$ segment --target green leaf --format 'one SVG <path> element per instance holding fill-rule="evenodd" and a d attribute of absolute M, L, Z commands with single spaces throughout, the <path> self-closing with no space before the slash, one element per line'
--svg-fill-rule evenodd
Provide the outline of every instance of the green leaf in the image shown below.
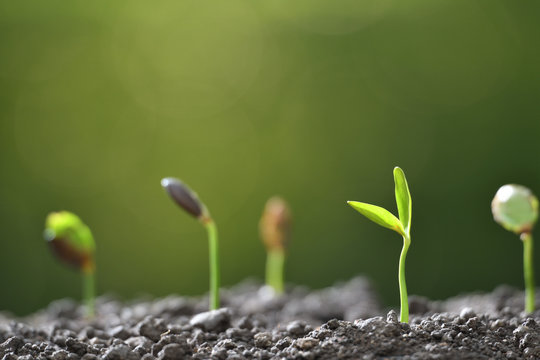
<path fill-rule="evenodd" d="M 382 226 L 393 230 L 397 232 L 402 235 L 406 234 L 405 233 L 403 226 L 399 219 L 395 217 L 392 213 L 381 207 L 365 203 L 353 201 L 346 202 L 353 208 L 372 221 Z"/>
<path fill-rule="evenodd" d="M 399 218 L 407 234 L 410 234 L 411 220 L 412 209 L 411 202 L 411 197 L 405 175 L 402 169 L 396 166 L 394 169 L 395 193 L 396 201 L 398 210 Z"/>

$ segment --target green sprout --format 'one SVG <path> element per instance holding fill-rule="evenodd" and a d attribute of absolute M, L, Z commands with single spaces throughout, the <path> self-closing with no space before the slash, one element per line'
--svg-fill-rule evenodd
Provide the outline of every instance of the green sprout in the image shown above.
<path fill-rule="evenodd" d="M 395 167 L 393 172 L 395 185 L 395 194 L 399 217 L 399 219 L 382 207 L 360 202 L 352 201 L 347 202 L 350 206 L 372 221 L 382 226 L 393 230 L 402 235 L 404 242 L 399 261 L 399 271 L 398 275 L 400 294 L 400 305 L 401 309 L 400 322 L 408 323 L 409 315 L 408 301 L 405 277 L 405 263 L 406 257 L 411 241 L 410 233 L 411 221 L 411 197 L 405 175 L 402 169 Z"/>
<path fill-rule="evenodd" d="M 47 217 L 45 224 L 44 237 L 53 253 L 63 262 L 82 271 L 84 277 L 83 284 L 83 298 L 86 305 L 87 316 L 91 318 L 94 314 L 95 280 L 94 278 L 95 272 L 95 261 L 94 257 L 95 247 L 95 243 L 91 231 L 81 220 L 77 215 L 67 211 L 51 212 Z"/>
<path fill-rule="evenodd" d="M 259 225 L 260 234 L 267 251 L 266 274 L 266 284 L 273 288 L 276 294 L 282 294 L 284 290 L 284 266 L 286 249 L 290 238 L 291 220 L 291 215 L 290 210 L 285 200 L 279 197 L 271 197 L 266 204 Z"/>
<path fill-rule="evenodd" d="M 514 184 L 508 184 L 500 187 L 491 203 L 492 211 L 495 221 L 507 230 L 519 235 L 524 247 L 523 258 L 525 289 L 525 311 L 530 313 L 534 311 L 535 305 L 535 292 L 533 262 L 533 242 L 532 231 L 535 223 L 538 217 L 538 200 L 532 192 L 527 188 L 523 186 Z"/>
<path fill-rule="evenodd" d="M 161 180 L 161 184 L 171 198 L 182 208 L 187 212 L 199 220 L 205 227 L 208 233 L 209 245 L 210 288 L 210 298 L 209 302 L 210 310 L 218 309 L 220 305 L 219 294 L 220 279 L 218 251 L 218 237 L 216 225 L 205 205 L 199 199 L 196 193 L 180 180 L 175 178 L 168 177 Z"/>

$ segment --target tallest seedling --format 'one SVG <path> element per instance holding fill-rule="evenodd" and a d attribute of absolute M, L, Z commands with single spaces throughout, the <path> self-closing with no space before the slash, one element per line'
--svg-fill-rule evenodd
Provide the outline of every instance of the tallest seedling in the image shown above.
<path fill-rule="evenodd" d="M 219 286 L 220 280 L 218 250 L 218 237 L 216 225 L 205 205 L 199 199 L 196 193 L 192 191 L 189 187 L 179 180 L 175 178 L 168 177 L 161 180 L 161 184 L 171 198 L 181 207 L 187 212 L 198 219 L 205 227 L 208 233 L 209 245 L 210 288 L 210 297 L 209 302 L 211 311 L 219 308 Z"/>
<path fill-rule="evenodd" d="M 394 170 L 395 194 L 399 217 L 399 219 L 384 208 L 365 203 L 353 201 L 347 201 L 349 205 L 372 221 L 382 226 L 393 230 L 402 235 L 404 241 L 399 263 L 399 271 L 398 275 L 399 283 L 401 312 L 400 319 L 401 322 L 407 323 L 409 318 L 408 300 L 405 276 L 405 263 L 406 257 L 411 241 L 410 233 L 411 221 L 411 197 L 405 175 L 402 169 L 395 167 Z"/>

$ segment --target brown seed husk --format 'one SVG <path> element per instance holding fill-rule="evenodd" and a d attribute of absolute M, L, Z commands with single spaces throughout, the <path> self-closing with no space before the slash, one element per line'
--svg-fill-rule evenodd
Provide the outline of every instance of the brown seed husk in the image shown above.
<path fill-rule="evenodd" d="M 86 273 L 90 273 L 94 271 L 94 266 L 93 255 L 88 252 L 82 252 L 76 249 L 69 244 L 69 242 L 62 238 L 55 238 L 47 242 L 56 257 L 69 266 L 73 267 Z"/>
<path fill-rule="evenodd" d="M 292 226 L 292 219 L 291 212 L 285 200 L 279 197 L 271 197 L 266 204 L 259 225 L 260 234 L 267 251 L 285 251 L 288 245 L 290 238 L 290 234 Z"/>

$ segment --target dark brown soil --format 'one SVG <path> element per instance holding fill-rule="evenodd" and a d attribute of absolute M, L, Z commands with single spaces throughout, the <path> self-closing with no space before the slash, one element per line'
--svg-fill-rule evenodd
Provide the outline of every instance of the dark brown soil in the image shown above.
<path fill-rule="evenodd" d="M 398 323 L 396 311 L 383 311 L 369 284 L 364 278 L 356 278 L 351 281 L 328 288 L 311 292 L 301 287 L 290 288 L 286 296 L 275 297 L 270 290 L 255 283 L 247 282 L 222 292 L 222 309 L 206 313 L 206 300 L 173 296 L 151 301 L 141 301 L 125 304 L 107 297 L 97 299 L 97 317 L 90 321 L 81 316 L 82 309 L 78 304 L 68 300 L 54 302 L 47 308 L 24 319 L 16 319 L 5 314 L 0 317 L 0 359 L 52 359 L 56 360 L 129 359 L 357 359 L 540 359 L 540 311 L 530 314 L 523 313 L 523 292 L 507 287 L 499 287 L 491 293 L 461 296 L 443 301 L 433 302 L 424 298 L 410 296 L 411 324 Z"/>

